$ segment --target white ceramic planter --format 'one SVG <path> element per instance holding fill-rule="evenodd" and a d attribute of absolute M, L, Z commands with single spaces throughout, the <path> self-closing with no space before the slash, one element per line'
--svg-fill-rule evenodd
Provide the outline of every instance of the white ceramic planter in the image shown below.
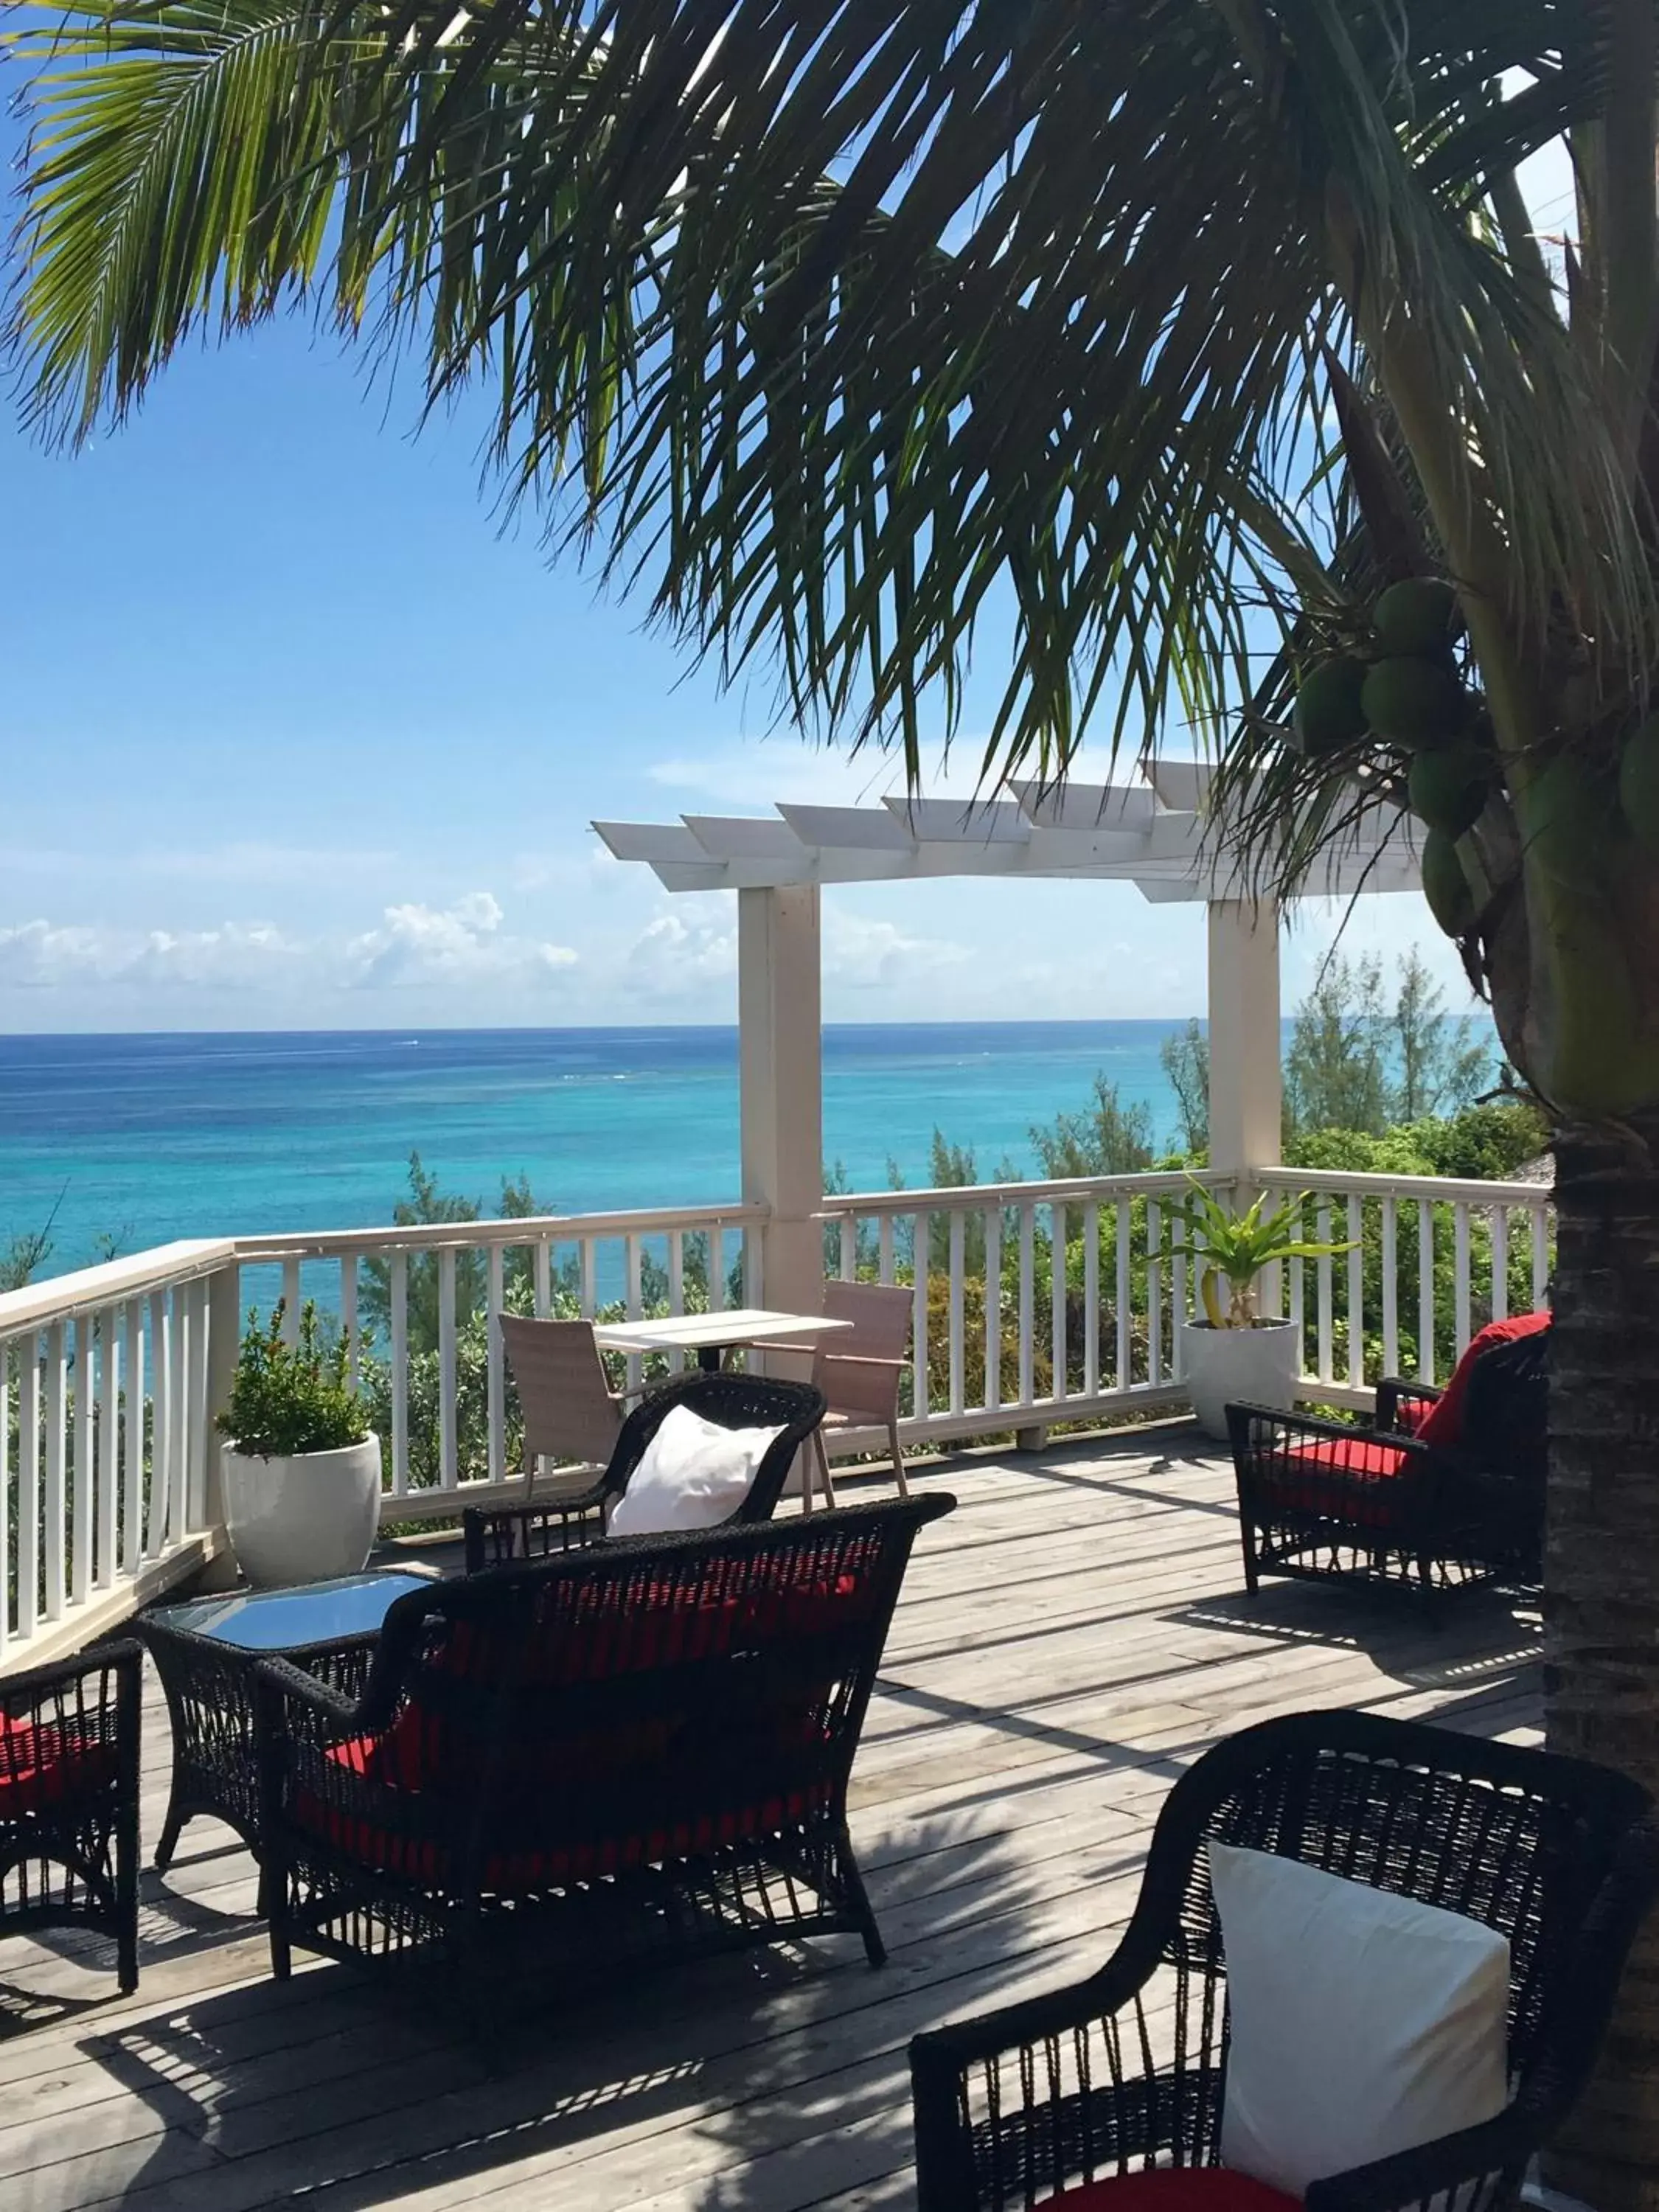
<path fill-rule="evenodd" d="M 223 1447 L 222 1458 L 226 1524 L 239 1565 L 250 1584 L 269 1588 L 303 1583 L 361 1572 L 376 1536 L 381 1486 L 380 1440 L 373 1435 L 356 1444 L 289 1457 L 244 1456 L 232 1443 Z"/>
<path fill-rule="evenodd" d="M 1288 1321 L 1260 1322 L 1247 1328 L 1216 1329 L 1206 1322 L 1182 1321 L 1181 1324 L 1183 1370 L 1198 1423 L 1211 1437 L 1224 1442 L 1228 1435 L 1224 1408 L 1228 1402 L 1247 1402 L 1288 1411 L 1293 1404 L 1297 1366 L 1297 1328 Z"/>

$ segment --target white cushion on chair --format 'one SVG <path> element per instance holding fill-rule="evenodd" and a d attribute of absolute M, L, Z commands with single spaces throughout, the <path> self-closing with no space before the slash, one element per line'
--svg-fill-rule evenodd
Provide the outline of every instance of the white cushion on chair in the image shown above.
<path fill-rule="evenodd" d="M 652 1534 L 713 1527 L 730 1518 L 745 1500 L 766 1451 L 781 1431 L 781 1427 L 731 1429 L 707 1420 L 684 1406 L 673 1406 L 665 1416 L 611 1514 L 607 1532 L 614 1535 Z"/>
<path fill-rule="evenodd" d="M 1311 2182 L 1495 2118 L 1507 2102 L 1507 2017 L 1510 1962 L 1508 1940 L 1482 1923 L 1275 1855 L 1212 1844 L 1208 1854 L 1225 1956 L 1231 2027 L 1220 2143 L 1224 2165 L 1299 2196 Z"/>

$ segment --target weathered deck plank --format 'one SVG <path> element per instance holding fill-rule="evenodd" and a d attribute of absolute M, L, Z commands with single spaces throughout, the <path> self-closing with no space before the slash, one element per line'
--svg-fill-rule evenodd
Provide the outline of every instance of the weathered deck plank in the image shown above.
<path fill-rule="evenodd" d="M 1056 1447 L 1038 1458 L 973 1456 L 924 1478 L 957 1491 L 963 1510 L 927 1533 L 896 1622 L 853 1786 L 854 1827 L 891 1961 L 872 1974 L 854 1942 L 828 1942 L 690 1968 L 524 2031 L 520 2059 L 495 2072 L 447 2033 L 439 2000 L 424 2019 L 325 1964 L 270 1984 L 248 1857 L 215 1823 L 192 1823 L 168 1876 L 146 1875 L 141 1988 L 113 2001 L 103 1947 L 75 1942 L 8 1947 L 0 1994 L 48 2021 L 0 2041 L 0 2202 L 16 2212 L 258 2212 L 301 2192 L 323 2212 L 560 2209 L 563 2212 L 888 2212 L 910 2196 L 906 2041 L 919 2028 L 1072 1976 L 1103 1957 L 1133 1902 L 1151 1822 L 1173 1777 L 1217 1735 L 1278 1710 L 1354 1703 L 1492 1734 L 1528 1735 L 1535 1715 L 1536 1625 L 1486 1597 L 1450 1610 L 1437 1632 L 1410 1606 L 1336 1589 L 1270 1586 L 1254 1606 L 1243 1596 L 1228 1472 L 1180 1426 Z M 160 1825 L 168 1755 L 165 1715 L 151 1685 L 143 1808 L 147 1837 Z"/>

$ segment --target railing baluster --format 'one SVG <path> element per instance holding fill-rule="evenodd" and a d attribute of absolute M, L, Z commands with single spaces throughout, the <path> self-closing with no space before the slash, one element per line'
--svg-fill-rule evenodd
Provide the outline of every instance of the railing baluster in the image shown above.
<path fill-rule="evenodd" d="M 152 1293 L 149 1303 L 149 1339 L 151 1364 L 151 1449 L 143 1542 L 145 1556 L 155 1558 L 163 1546 L 171 1468 L 173 1423 L 172 1346 L 167 1293 L 159 1291 Z"/>
<path fill-rule="evenodd" d="M 890 1285 L 894 1280 L 894 1221 L 891 1213 L 884 1212 L 879 1218 L 878 1236 L 878 1280 L 884 1285 Z"/>
<path fill-rule="evenodd" d="M 668 1304 L 671 1315 L 682 1315 L 684 1310 L 684 1233 L 677 1229 L 670 1232 L 668 1245 Z M 684 1351 L 676 1346 L 667 1354 L 670 1373 L 677 1375 L 684 1370 Z"/>
<path fill-rule="evenodd" d="M 145 1453 L 146 1373 L 142 1302 L 134 1298 L 124 1309 L 124 1413 L 123 1419 L 124 1468 L 121 1564 L 125 1571 L 135 1572 L 141 1559 L 143 1537 L 143 1489 Z"/>
<path fill-rule="evenodd" d="M 1397 1206 L 1393 1196 L 1385 1196 L 1381 1202 L 1381 1237 L 1382 1359 L 1384 1374 L 1394 1376 L 1399 1375 L 1397 1252 Z"/>
<path fill-rule="evenodd" d="M 1427 1199 L 1418 1200 L 1419 1282 L 1418 1380 L 1432 1386 L 1437 1370 L 1434 1225 L 1433 1206 Z"/>
<path fill-rule="evenodd" d="M 354 1253 L 342 1256 L 340 1279 L 341 1323 L 347 1346 L 347 1374 L 349 1386 L 356 1390 L 361 1380 L 361 1369 L 358 1320 L 358 1259 Z"/>
<path fill-rule="evenodd" d="M 64 1324 L 58 1322 L 46 1332 L 45 1474 L 44 1514 L 44 1613 L 48 1622 L 62 1619 L 65 1596 L 64 1531 L 66 1489 L 68 1371 Z"/>
<path fill-rule="evenodd" d="M 441 1247 L 439 1256 L 439 1440 L 440 1486 L 447 1491 L 455 1488 L 459 1476 L 459 1445 L 457 1413 L 457 1295 L 458 1255 L 454 1245 Z"/>
<path fill-rule="evenodd" d="M 965 1409 L 964 1294 L 966 1214 L 960 1208 L 953 1208 L 949 1216 L 949 1287 L 948 1291 L 949 1370 L 949 1409 L 952 1414 L 961 1414 Z"/>
<path fill-rule="evenodd" d="M 838 1265 L 840 1279 L 850 1282 L 857 1278 L 857 1223 L 854 1218 L 844 1215 L 840 1219 L 838 1230 Z"/>
<path fill-rule="evenodd" d="M 212 1339 L 212 1288 L 205 1279 L 185 1287 L 185 1328 L 182 1344 L 183 1404 L 185 1409 L 185 1452 L 181 1463 L 179 1518 L 173 1533 L 179 1537 L 206 1529 L 210 1526 L 208 1502 L 214 1460 L 221 1446 L 210 1419 L 210 1363 Z"/>
<path fill-rule="evenodd" d="M 391 1490 L 394 1495 L 404 1495 L 409 1486 L 408 1411 L 408 1255 L 399 1249 L 392 1255 L 389 1270 L 389 1289 L 392 1371 L 392 1449 Z"/>
<path fill-rule="evenodd" d="M 725 1310 L 726 1303 L 726 1295 L 724 1248 L 724 1233 L 721 1224 L 717 1222 L 711 1225 L 709 1231 L 710 1261 L 709 1266 L 708 1306 L 711 1313 Z"/>
<path fill-rule="evenodd" d="M 1362 1200 L 1358 1195 L 1350 1195 L 1346 1203 L 1346 1237 L 1352 1246 L 1347 1256 L 1348 1347 L 1347 1379 L 1350 1387 L 1359 1388 L 1364 1383 L 1364 1341 L 1363 1220 Z"/>
<path fill-rule="evenodd" d="M 1321 1255 L 1316 1263 L 1318 1310 L 1317 1326 L 1318 1379 L 1328 1383 L 1334 1382 L 1334 1275 L 1332 1256 L 1328 1253 Z M 1331 1241 L 1331 1214 L 1328 1204 L 1322 1201 L 1316 1211 L 1316 1242 L 1324 1245 Z"/>
<path fill-rule="evenodd" d="M 533 1299 L 535 1317 L 546 1318 L 550 1316 L 552 1299 L 551 1269 L 552 1255 L 550 1240 L 544 1237 L 538 1240 L 532 1249 Z"/>
<path fill-rule="evenodd" d="M 1454 1260 L 1455 1355 L 1460 1357 L 1468 1343 L 1471 1329 L 1469 1208 L 1467 1202 L 1459 1200 L 1454 1204 Z"/>
<path fill-rule="evenodd" d="M 1188 1314 L 1188 1256 L 1184 1218 L 1173 1210 L 1170 1218 L 1171 1238 L 1170 1329 L 1170 1363 L 1171 1379 L 1179 1381 L 1184 1375 L 1184 1348 L 1182 1323 Z"/>
<path fill-rule="evenodd" d="M 1508 1207 L 1500 1205 L 1491 1209 L 1491 1318 L 1495 1321 L 1505 1318 L 1508 1313 L 1508 1274 L 1510 1234 L 1510 1218 Z"/>
<path fill-rule="evenodd" d="M 31 1329 L 17 1341 L 18 1361 L 17 1572 L 15 1619 L 16 1635 L 26 1640 L 35 1633 L 39 1607 L 39 1535 L 40 1451 L 40 1347 L 38 1332 Z"/>
<path fill-rule="evenodd" d="M 195 1321 L 197 1285 L 174 1286 L 172 1295 L 169 1334 L 169 1351 L 172 1444 L 165 1515 L 158 1536 L 162 1551 L 183 1535 L 187 1522 L 193 1415 L 190 1363 L 191 1341 Z"/>
<path fill-rule="evenodd" d="M 931 1217 L 919 1213 L 914 1227 L 912 1347 L 913 1417 L 926 1418 L 930 1410 L 931 1396 L 929 1366 L 930 1328 L 929 1300 Z"/>
<path fill-rule="evenodd" d="M 91 1589 L 94 1540 L 94 1475 L 96 1430 L 96 1362 L 93 1316 L 82 1313 L 75 1322 L 74 1433 L 70 1580 L 70 1596 L 76 1604 L 84 1603 Z M 0 1427 L 6 1420 L 4 1346 L 0 1343 Z M 0 1478 L 4 1475 L 4 1447 L 0 1443 Z M 0 1479 L 0 1511 L 3 1511 L 4 1480 Z"/>
<path fill-rule="evenodd" d="M 597 1259 L 596 1239 L 586 1236 L 580 1241 L 580 1281 L 579 1310 L 581 1317 L 592 1319 L 597 1311 Z"/>
<path fill-rule="evenodd" d="M 1115 1255 L 1115 1389 L 1127 1392 L 1133 1384 L 1133 1344 L 1132 1202 L 1127 1195 L 1119 1195 L 1114 1206 Z"/>
<path fill-rule="evenodd" d="M 1530 1204 L 1528 1207 L 1531 1237 L 1532 1303 L 1534 1311 L 1542 1309 L 1549 1282 L 1549 1268 L 1547 1239 L 1547 1207 L 1542 1201 Z"/>
<path fill-rule="evenodd" d="M 1000 1206 L 988 1209 L 985 1218 L 986 1243 L 984 1333 L 986 1371 L 984 1404 L 988 1409 L 999 1408 L 1002 1401 L 1001 1373 L 1002 1335 L 1001 1291 L 1002 1259 L 1002 1215 Z"/>
<path fill-rule="evenodd" d="M 505 1465 L 506 1423 L 503 1343 L 500 1321 L 505 1301 L 505 1250 L 500 1244 L 491 1243 L 487 1255 L 486 1371 L 487 1406 L 486 1473 L 490 1482 L 501 1481 Z"/>
<path fill-rule="evenodd" d="M 1289 1316 L 1293 1325 L 1297 1374 L 1300 1378 L 1309 1373 L 1306 1341 L 1306 1261 L 1297 1257 L 1288 1262 L 1289 1283 Z M 1305 1235 L 1305 1209 L 1297 1205 L 1293 1216 L 1296 1240 L 1302 1241 Z"/>
<path fill-rule="evenodd" d="M 1163 1269 L 1161 1254 L 1162 1231 L 1161 1209 L 1157 1200 L 1150 1197 L 1146 1202 L 1146 1225 L 1147 1269 L 1148 1386 L 1157 1388 L 1164 1380 L 1163 1331 Z"/>
<path fill-rule="evenodd" d="M 758 1230 L 746 1224 L 741 1231 L 743 1304 L 749 1308 L 760 1308 L 764 1303 L 763 1270 L 762 1241 Z"/>
<path fill-rule="evenodd" d="M 1066 1208 L 1058 1203 L 1050 1206 L 1051 1310 L 1050 1313 L 1052 1395 L 1058 1401 L 1067 1396 L 1067 1257 Z"/>
<path fill-rule="evenodd" d="M 1092 1399 L 1100 1391 L 1099 1356 L 1099 1206 L 1092 1199 L 1085 1204 L 1083 1221 L 1084 1257 L 1084 1304 L 1083 1395 Z"/>
<path fill-rule="evenodd" d="M 16 1503 L 21 1469 L 13 1464 L 10 1449 L 14 1362 L 18 1365 L 20 1376 L 24 1339 L 0 1339 L 0 1651 L 9 1637 L 15 1614 L 11 1573 L 11 1532 L 16 1520 Z"/>
<path fill-rule="evenodd" d="M 97 1446 L 97 1510 L 98 1545 L 95 1570 L 97 1585 L 101 1589 L 113 1588 L 118 1569 L 118 1532 L 120 1490 L 120 1382 L 121 1343 L 118 1325 L 118 1309 L 112 1305 L 100 1309 L 97 1316 L 100 1345 L 100 1411 Z"/>
<path fill-rule="evenodd" d="M 1018 1339 L 1018 1367 L 1019 1401 L 1022 1405 L 1030 1404 L 1034 1395 L 1034 1306 L 1035 1206 L 1028 1203 L 1019 1208 L 1019 1233 Z"/>
<path fill-rule="evenodd" d="M 291 1346 L 296 1346 L 299 1340 L 301 1304 L 301 1261 L 298 1255 L 290 1255 L 283 1261 L 282 1274 L 282 1297 L 284 1308 L 282 1333 L 284 1340 Z"/>
<path fill-rule="evenodd" d="M 636 1234 L 629 1234 L 625 1240 L 625 1310 L 628 1319 L 639 1319 L 642 1312 L 642 1257 L 641 1239 Z M 642 1380 L 642 1360 L 637 1353 L 629 1353 L 625 1359 L 626 1388 L 631 1395 L 640 1391 Z"/>

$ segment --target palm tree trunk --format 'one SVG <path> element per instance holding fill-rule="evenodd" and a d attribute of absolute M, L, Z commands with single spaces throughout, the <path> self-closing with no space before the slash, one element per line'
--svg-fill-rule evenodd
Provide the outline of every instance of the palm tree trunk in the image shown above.
<path fill-rule="evenodd" d="M 1557 1133 L 1558 1263 L 1552 1356 L 1550 1483 L 1546 1565 L 1547 1741 L 1553 1748 L 1615 1765 L 1659 1793 L 1659 1112 L 1647 1111 L 1623 1126 L 1565 1129 Z M 1606 2212 L 1659 2212 L 1659 1916 L 1655 1916 L 1633 1953 L 1599 2072 L 1551 2163 L 1551 2183 Z"/>

